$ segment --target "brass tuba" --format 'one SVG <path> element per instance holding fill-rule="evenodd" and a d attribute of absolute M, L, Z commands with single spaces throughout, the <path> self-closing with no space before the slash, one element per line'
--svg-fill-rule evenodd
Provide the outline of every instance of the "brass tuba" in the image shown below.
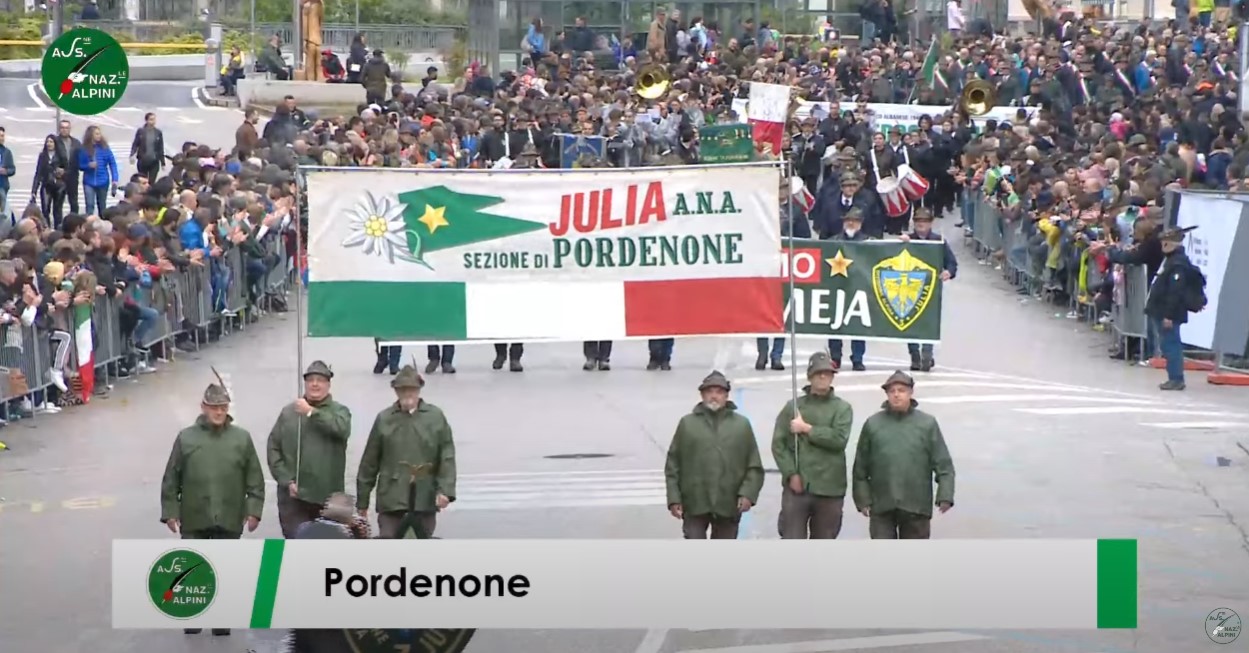
<path fill-rule="evenodd" d="M 976 79 L 968 83 L 962 91 L 958 104 L 960 111 L 971 117 L 978 117 L 986 114 L 996 105 L 996 88 L 988 80 Z"/>
<path fill-rule="evenodd" d="M 670 76 L 664 67 L 658 64 L 649 64 L 642 67 L 638 72 L 635 83 L 635 89 L 638 96 L 648 100 L 654 100 L 663 96 L 667 91 L 671 83 Z"/>

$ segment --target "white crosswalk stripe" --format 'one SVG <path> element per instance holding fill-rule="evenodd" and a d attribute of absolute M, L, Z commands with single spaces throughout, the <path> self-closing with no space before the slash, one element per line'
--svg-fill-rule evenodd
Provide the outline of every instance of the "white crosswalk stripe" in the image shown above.
<path fill-rule="evenodd" d="M 609 470 L 589 472 L 550 472 L 462 475 L 457 479 L 457 498 L 449 511 L 523 510 L 534 509 L 650 506 L 666 506 L 666 483 L 661 469 L 645 470 Z"/>
<path fill-rule="evenodd" d="M 1143 427 L 1177 430 L 1223 429 L 1239 426 L 1230 419 L 1249 417 L 1249 413 L 1228 412 L 1219 408 L 1193 403 L 1178 403 L 1162 409 L 1157 397 L 965 370 L 945 371 L 939 367 L 934 371 L 913 373 L 917 382 L 917 400 L 936 413 L 956 407 L 1020 413 L 1036 419 L 1088 418 L 1101 416 L 1134 422 Z M 837 393 L 854 402 L 858 396 L 881 394 L 880 384 L 897 369 L 908 370 L 909 360 L 865 358 L 868 370 L 857 372 L 847 370 L 839 374 L 835 385 Z M 747 391 L 787 388 L 791 382 L 791 371 L 744 371 L 753 367 L 757 355 L 755 343 L 748 342 L 740 345 L 740 357 L 734 344 L 731 357 L 737 364 L 726 368 L 735 387 Z M 800 372 L 811 354 L 821 349 L 813 343 L 800 341 L 796 358 Z M 788 367 L 792 361 L 787 348 L 783 363 Z M 1161 422 L 1165 415 L 1176 420 Z M 1193 421 L 1178 421 L 1188 417 Z"/>

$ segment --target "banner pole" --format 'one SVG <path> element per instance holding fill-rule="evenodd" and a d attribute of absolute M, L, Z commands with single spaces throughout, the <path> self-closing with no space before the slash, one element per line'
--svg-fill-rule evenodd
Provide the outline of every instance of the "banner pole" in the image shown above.
<path fill-rule="evenodd" d="M 299 182 L 301 178 L 306 185 L 306 177 L 303 172 L 299 171 L 296 178 L 294 214 L 296 218 L 292 222 L 295 228 L 296 249 L 295 254 L 295 329 L 297 373 L 297 397 L 303 397 L 302 372 L 304 370 L 302 341 L 303 319 L 302 292 L 303 292 L 301 259 L 303 246 L 301 225 L 302 217 L 299 213 L 302 196 L 302 187 Z M 302 430 L 303 418 L 297 421 L 297 440 L 295 484 L 298 489 L 299 485 L 302 451 Z"/>
<path fill-rule="evenodd" d="M 783 169 L 786 173 L 786 187 L 788 191 L 786 206 L 789 227 L 787 235 L 787 270 L 789 297 L 789 305 L 787 325 L 791 365 L 791 400 L 795 417 L 797 416 L 798 378 L 796 336 L 796 303 L 794 299 L 795 288 L 794 273 L 794 213 L 792 185 L 794 167 L 792 157 L 786 157 L 783 162 Z M 796 470 L 798 463 L 798 436 L 794 433 L 793 441 Z M 787 484 L 788 479 L 782 481 Z"/>

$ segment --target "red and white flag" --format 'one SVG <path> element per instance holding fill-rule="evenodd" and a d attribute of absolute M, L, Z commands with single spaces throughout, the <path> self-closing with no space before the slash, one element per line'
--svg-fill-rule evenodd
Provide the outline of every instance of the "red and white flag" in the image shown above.
<path fill-rule="evenodd" d="M 800 177 L 791 177 L 791 193 L 793 202 L 805 213 L 809 213 L 813 208 L 816 198 L 806 187 L 805 183 Z"/>
<path fill-rule="evenodd" d="M 790 101 L 790 86 L 751 81 L 749 89 L 749 102 L 747 108 L 748 123 L 752 126 L 752 137 L 757 147 L 768 153 L 780 154 L 785 126 L 788 119 L 788 109 Z"/>

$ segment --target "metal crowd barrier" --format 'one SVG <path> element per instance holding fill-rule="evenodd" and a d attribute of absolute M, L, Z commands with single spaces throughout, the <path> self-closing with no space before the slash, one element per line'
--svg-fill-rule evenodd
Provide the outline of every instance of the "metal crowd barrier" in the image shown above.
<path fill-rule="evenodd" d="M 1053 303 L 1059 295 L 1066 298 L 1069 318 L 1089 322 L 1095 330 L 1103 331 L 1107 322 L 1116 340 L 1126 348 L 1128 338 L 1136 338 L 1143 353 L 1148 339 L 1147 321 L 1144 312 L 1148 291 L 1145 266 L 1139 265 L 1112 265 L 1107 274 L 1112 280 L 1111 300 L 1105 311 L 1099 311 L 1095 299 L 1105 280 L 1091 265 L 1085 265 L 1085 247 L 1064 237 L 1055 246 L 1059 248 L 1054 267 L 1049 266 L 1052 247 L 1043 233 L 1027 220 L 1017 216 L 977 192 L 968 199 L 971 204 L 965 243 L 972 248 L 980 265 L 993 265 L 1022 294 Z"/>
<path fill-rule="evenodd" d="M 249 297 L 246 256 L 236 247 L 225 252 L 220 262 L 161 274 L 149 287 L 132 286 L 115 296 L 97 296 L 92 309 L 93 348 L 97 386 L 118 376 L 119 364 L 128 359 L 139 360 L 148 355 L 145 350 L 160 344 L 167 356 L 174 356 L 176 340 L 185 339 L 199 346 L 202 334 L 218 326 L 224 336 L 237 325 L 242 327 L 262 312 L 260 305 L 284 300 L 286 293 L 294 287 L 294 260 L 287 253 L 283 237 L 277 233 L 263 242 L 265 271 Z M 51 370 L 57 345 L 50 330 L 39 320 L 27 327 L 16 318 L 0 327 L 0 419 L 31 417 L 31 409 L 47 401 L 49 389 L 55 385 Z M 123 329 L 126 302 L 155 310 L 158 315 L 154 325 L 139 344 L 143 351 L 127 342 L 125 330 L 133 334 L 134 323 Z M 67 385 L 79 366 L 71 332 L 69 344 L 69 356 L 63 372 Z"/>

